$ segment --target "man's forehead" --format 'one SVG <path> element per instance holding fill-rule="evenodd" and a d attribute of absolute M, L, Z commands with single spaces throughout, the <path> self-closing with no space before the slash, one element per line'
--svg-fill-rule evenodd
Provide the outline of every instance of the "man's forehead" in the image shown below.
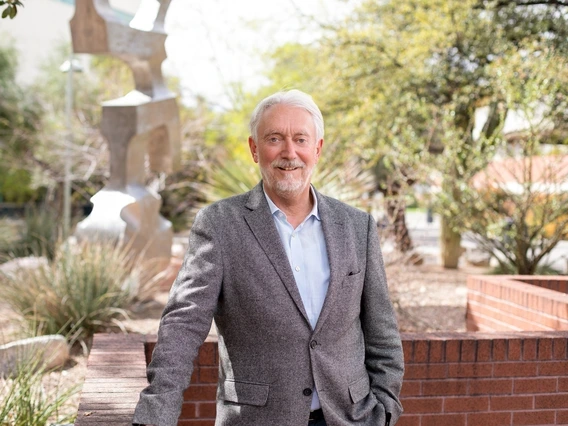
<path fill-rule="evenodd" d="M 277 131 L 293 129 L 295 131 L 302 131 L 306 133 L 311 133 L 311 129 L 316 127 L 313 118 L 309 112 L 303 108 L 279 104 L 270 107 L 262 114 L 259 125 L 267 129 L 262 133 L 266 134 L 268 129 Z"/>
<path fill-rule="evenodd" d="M 290 128 L 287 126 L 277 127 L 279 126 L 272 126 L 263 131 L 263 136 L 266 136 L 276 134 L 286 134 L 290 133 L 294 135 L 310 135 L 314 133 L 314 131 L 304 127 Z"/>

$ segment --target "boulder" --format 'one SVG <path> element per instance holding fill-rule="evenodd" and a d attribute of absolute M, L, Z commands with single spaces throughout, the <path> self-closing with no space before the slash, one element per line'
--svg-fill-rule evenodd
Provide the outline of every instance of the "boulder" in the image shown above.
<path fill-rule="evenodd" d="M 415 252 L 410 253 L 407 258 L 406 260 L 406 264 L 414 265 L 415 266 L 419 266 L 424 264 L 424 257 L 423 255 L 419 253 L 414 251 Z"/>
<path fill-rule="evenodd" d="M 48 260 L 44 257 L 38 257 L 31 256 L 27 257 L 16 258 L 0 265 L 0 273 L 3 273 L 8 276 L 13 276 L 19 272 L 25 270 L 30 270 L 39 268 L 44 267 L 48 265 Z"/>
<path fill-rule="evenodd" d="M 64 336 L 60 335 L 47 335 L 15 341 L 4 345 L 0 345 L 0 376 L 10 376 L 17 372 L 19 368 L 29 365 L 47 369 L 52 369 L 63 366 L 69 358 L 69 346 Z"/>

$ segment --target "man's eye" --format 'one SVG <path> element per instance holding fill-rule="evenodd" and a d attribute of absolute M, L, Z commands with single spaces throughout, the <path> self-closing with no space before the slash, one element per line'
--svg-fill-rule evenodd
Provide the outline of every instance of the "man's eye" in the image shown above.
<path fill-rule="evenodd" d="M 279 140 L 279 138 L 277 137 L 273 137 L 269 138 L 269 141 L 272 142 L 278 142 Z"/>
<path fill-rule="evenodd" d="M 299 142 L 297 143 L 302 143 L 302 144 L 307 142 L 307 139 L 301 138 L 300 137 L 297 141 Z"/>

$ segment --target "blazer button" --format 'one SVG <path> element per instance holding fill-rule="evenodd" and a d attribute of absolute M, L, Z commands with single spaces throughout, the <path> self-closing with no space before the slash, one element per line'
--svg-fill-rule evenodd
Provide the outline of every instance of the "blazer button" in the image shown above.
<path fill-rule="evenodd" d="M 309 388 L 305 388 L 303 391 L 303 395 L 306 396 L 310 396 L 312 394 L 312 390 Z"/>
<path fill-rule="evenodd" d="M 313 340 L 310 343 L 310 347 L 311 349 L 315 349 L 317 345 L 317 341 Z"/>

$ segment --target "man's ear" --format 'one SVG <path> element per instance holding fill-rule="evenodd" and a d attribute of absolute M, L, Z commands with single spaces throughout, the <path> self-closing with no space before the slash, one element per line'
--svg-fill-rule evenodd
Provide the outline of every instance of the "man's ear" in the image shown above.
<path fill-rule="evenodd" d="M 255 163 L 258 163 L 258 156 L 257 147 L 255 142 L 250 135 L 248 139 L 250 151 L 253 159 Z"/>
<path fill-rule="evenodd" d="M 320 157 L 322 152 L 322 149 L 324 141 L 325 140 L 321 139 L 317 142 L 316 149 L 316 155 L 318 161 Z"/>

